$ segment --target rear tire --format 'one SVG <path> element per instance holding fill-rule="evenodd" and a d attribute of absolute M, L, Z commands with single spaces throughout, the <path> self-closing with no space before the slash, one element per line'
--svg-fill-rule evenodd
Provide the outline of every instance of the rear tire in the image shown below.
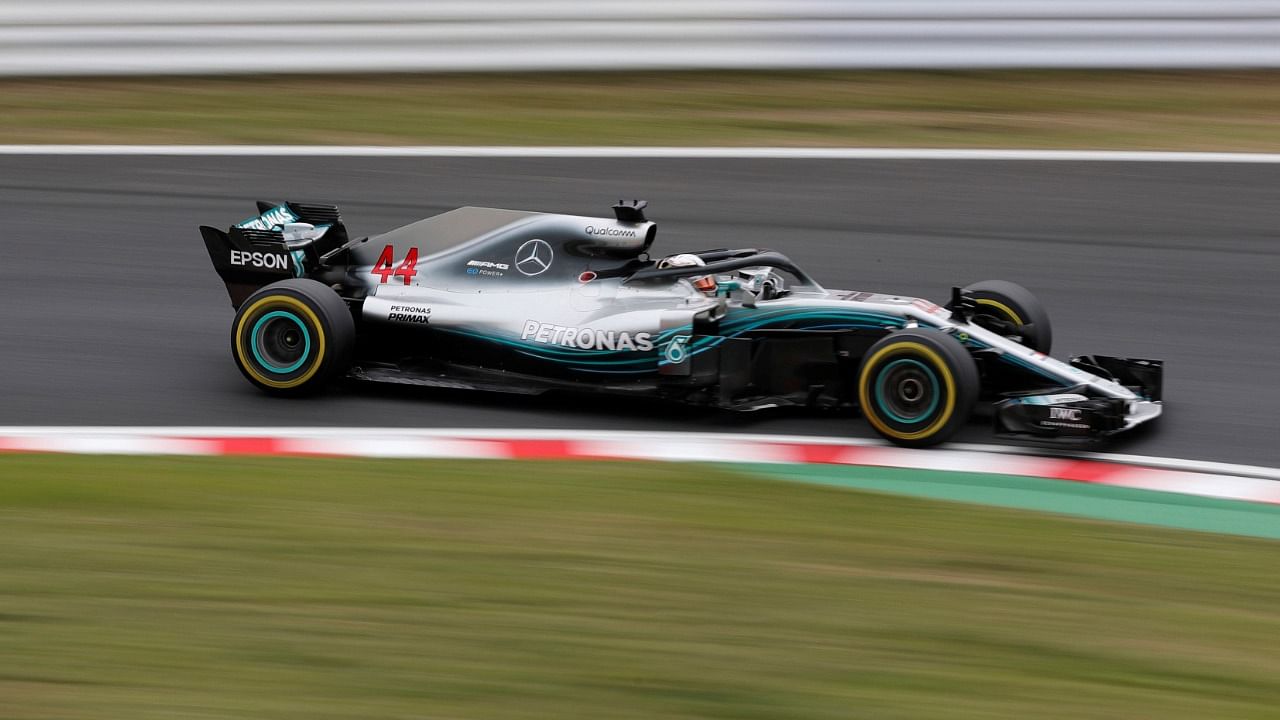
<path fill-rule="evenodd" d="M 876 432 L 893 443 L 908 447 L 925 447 L 945 442 L 969 420 L 979 392 L 980 379 L 976 364 L 965 348 L 954 338 L 934 330 L 907 329 L 891 333 L 874 344 L 863 359 L 858 376 L 858 398 L 863 414 Z"/>
<path fill-rule="evenodd" d="M 345 302 L 330 288 L 316 281 L 307 279 L 289 279 L 267 285 L 253 294 L 241 305 L 233 323 L 232 344 L 233 356 L 240 370 L 251 383 L 270 394 L 295 396 L 313 393 L 321 389 L 350 366 L 355 339 L 354 319 Z"/>
<path fill-rule="evenodd" d="M 1049 354 L 1052 344 L 1052 329 L 1048 313 L 1036 297 L 1027 289 L 1015 283 L 1001 280 L 987 280 L 970 285 L 963 289 L 975 299 L 979 307 L 978 315 L 984 315 L 1025 327 L 1020 344 L 1044 354 Z"/>

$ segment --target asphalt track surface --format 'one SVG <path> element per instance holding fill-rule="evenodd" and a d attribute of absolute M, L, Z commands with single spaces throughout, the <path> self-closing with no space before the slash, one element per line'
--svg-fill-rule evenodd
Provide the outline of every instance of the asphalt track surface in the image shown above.
<path fill-rule="evenodd" d="M 1280 165 L 1100 162 L 726 159 L 89 157 L 0 155 L 0 287 L 5 301 L 0 320 L 0 425 L 130 425 L 491 427 L 673 430 L 871 436 L 865 421 L 853 416 L 776 412 L 744 415 L 614 399 L 557 395 L 538 398 L 352 384 L 311 400 L 278 400 L 261 395 L 243 380 L 229 357 L 230 304 L 198 237 L 197 224 L 226 225 L 252 215 L 255 198 L 325 201 L 340 205 L 353 237 L 373 233 L 466 204 L 607 216 L 616 198 L 646 198 L 660 228 L 656 252 L 724 246 L 767 246 L 786 252 L 831 288 L 876 290 L 945 300 L 950 286 L 990 278 L 1011 279 L 1032 288 L 1048 306 L 1054 323 L 1056 356 L 1092 352 L 1166 359 L 1166 415 L 1155 426 L 1107 446 L 1116 452 L 1280 466 L 1280 202 Z M 958 440 L 990 442 L 987 426 L 975 421 Z"/>

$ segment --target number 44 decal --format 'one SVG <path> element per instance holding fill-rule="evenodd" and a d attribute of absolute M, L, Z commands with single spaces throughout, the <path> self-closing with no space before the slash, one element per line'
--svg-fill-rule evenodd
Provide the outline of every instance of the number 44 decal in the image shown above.
<path fill-rule="evenodd" d="M 393 267 L 394 259 L 394 253 L 392 245 L 386 245 L 372 269 L 371 274 L 380 276 L 380 284 L 388 283 L 392 276 L 397 276 L 403 278 L 403 284 L 408 285 L 413 277 L 417 274 L 416 265 L 418 258 L 418 249 L 414 247 L 410 248 L 402 261 Z"/>

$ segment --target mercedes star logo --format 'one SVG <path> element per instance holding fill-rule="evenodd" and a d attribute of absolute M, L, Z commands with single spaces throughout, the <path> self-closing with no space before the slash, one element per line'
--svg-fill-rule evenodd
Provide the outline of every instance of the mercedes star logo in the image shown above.
<path fill-rule="evenodd" d="M 537 276 L 550 268 L 553 258 L 553 250 L 546 241 L 539 239 L 533 239 L 524 243 L 518 248 L 515 258 L 516 268 L 523 274 L 527 276 Z"/>

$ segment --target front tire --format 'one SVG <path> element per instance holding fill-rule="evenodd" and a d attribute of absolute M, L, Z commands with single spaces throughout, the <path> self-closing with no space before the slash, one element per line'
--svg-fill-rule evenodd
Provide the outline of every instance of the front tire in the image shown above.
<path fill-rule="evenodd" d="M 925 447 L 944 442 L 953 436 L 969 419 L 978 395 L 980 379 L 975 362 L 964 347 L 954 338 L 934 330 L 906 329 L 889 334 L 874 344 L 863 359 L 858 375 L 858 397 L 863 414 L 876 432 L 893 443 L 908 447 Z"/>
<path fill-rule="evenodd" d="M 316 392 L 349 367 L 355 340 L 354 320 L 344 301 L 329 287 L 310 279 L 288 279 L 265 286 L 249 297 L 241 306 L 233 322 L 232 349 L 237 366 L 251 383 L 269 393 L 279 395 L 302 395 Z"/>
<path fill-rule="evenodd" d="M 1021 327 L 1020 344 L 1047 355 L 1052 348 L 1052 329 L 1048 314 L 1041 303 L 1029 290 L 1015 283 L 1001 280 L 989 280 L 972 284 L 962 289 L 976 300 L 979 308 L 977 315 L 984 315 Z"/>

